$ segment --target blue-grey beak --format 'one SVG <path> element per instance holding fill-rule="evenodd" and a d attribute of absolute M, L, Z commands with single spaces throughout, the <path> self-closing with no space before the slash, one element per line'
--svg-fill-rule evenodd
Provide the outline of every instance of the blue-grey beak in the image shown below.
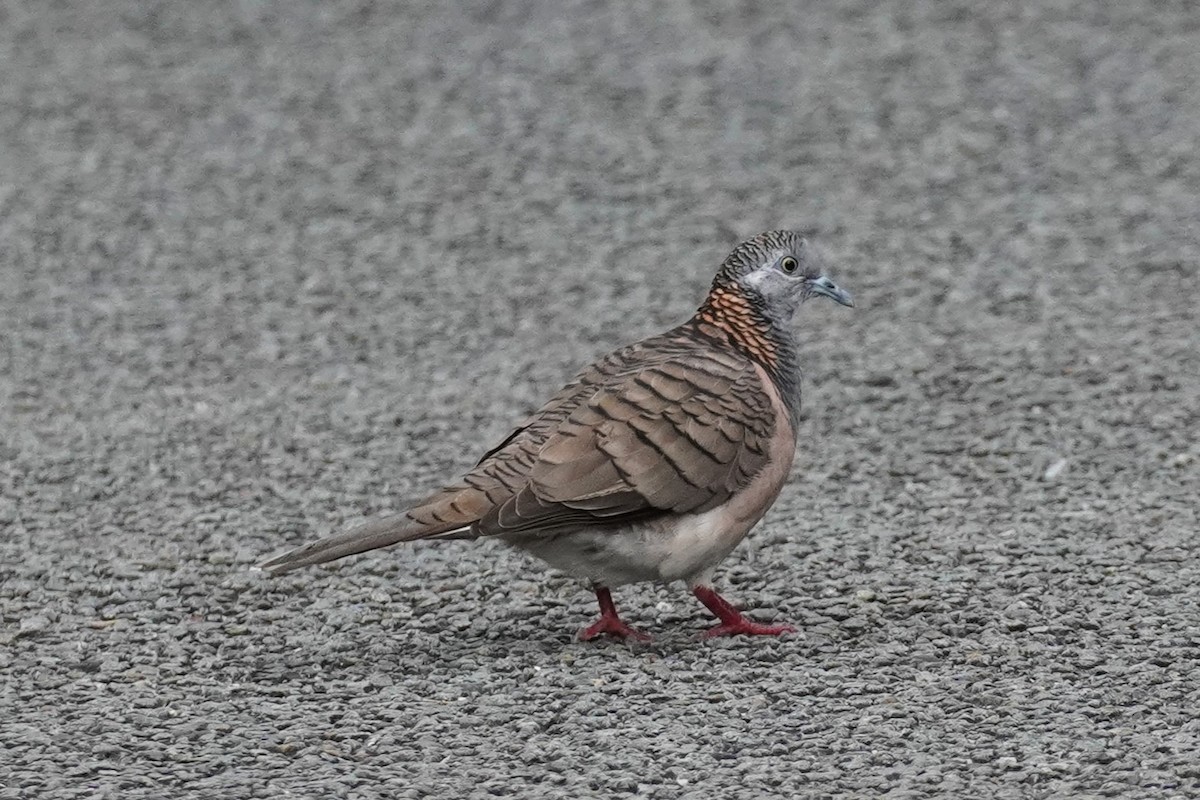
<path fill-rule="evenodd" d="M 844 306 L 853 307 L 854 304 L 850 293 L 840 288 L 831 280 L 827 277 L 821 276 L 810 281 L 809 285 L 811 293 L 825 296 Z"/>

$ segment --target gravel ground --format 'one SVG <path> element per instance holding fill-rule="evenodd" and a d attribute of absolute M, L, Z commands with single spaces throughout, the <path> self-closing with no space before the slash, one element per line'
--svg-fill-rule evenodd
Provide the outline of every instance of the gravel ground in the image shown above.
<path fill-rule="evenodd" d="M 404 5 L 110 1 L 7 4 L 0 11 L 0 732 L 0 798 L 728 797 L 1200 797 L 1200 519 L 1200 275 L 1200 12 L 1186 2 L 810 3 L 769 16 L 758 6 L 504 2 Z M 630 622 L 657 635 L 652 646 L 572 641 L 595 611 L 586 589 L 492 543 L 421 544 L 269 580 L 248 567 L 283 548 L 400 505 L 462 469 L 590 357 L 688 316 L 726 252 L 741 237 L 779 225 L 813 231 L 859 308 L 809 304 L 801 318 L 807 380 L 799 463 L 778 505 L 719 575 L 719 586 L 761 618 L 795 621 L 803 632 L 776 640 L 699 641 L 707 616 L 681 587 L 627 587 L 617 597 Z"/>

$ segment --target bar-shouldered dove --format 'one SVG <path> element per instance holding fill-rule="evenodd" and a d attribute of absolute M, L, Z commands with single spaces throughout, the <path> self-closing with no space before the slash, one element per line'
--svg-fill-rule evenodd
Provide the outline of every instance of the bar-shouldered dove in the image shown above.
<path fill-rule="evenodd" d="M 794 457 L 801 374 L 791 318 L 804 300 L 818 295 L 852 307 L 851 296 L 823 274 L 819 253 L 798 233 L 772 230 L 741 243 L 724 261 L 702 306 L 689 320 L 669 331 L 618 349 L 588 366 L 458 480 L 400 514 L 370 521 L 345 533 L 310 543 L 263 563 L 261 570 L 278 573 L 416 539 L 474 539 L 491 536 L 534 554 L 560 570 L 590 582 L 598 598 L 602 617 L 578 634 L 584 641 L 605 633 L 620 638 L 649 638 L 620 620 L 609 589 L 639 581 L 686 581 L 694 594 L 721 622 L 705 635 L 778 634 L 795 630 L 790 625 L 757 623 L 745 617 L 711 587 L 712 573 L 772 505 L 786 480 Z"/>

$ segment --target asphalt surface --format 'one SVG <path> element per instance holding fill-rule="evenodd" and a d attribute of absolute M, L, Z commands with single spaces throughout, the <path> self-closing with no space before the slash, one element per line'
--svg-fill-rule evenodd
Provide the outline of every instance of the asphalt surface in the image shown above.
<path fill-rule="evenodd" d="M 758 6 L 566 3 L 176 3 L 6 3 L 0 19 L 0 798 L 839 797 L 1200 797 L 1200 311 L 1200 12 L 1186 2 L 818 3 Z M 493 543 L 418 544 L 272 580 L 248 571 L 263 556 L 401 505 L 464 468 L 592 356 L 686 318 L 727 250 L 742 237 L 779 225 L 810 230 L 859 307 L 804 307 L 805 414 L 795 475 L 773 511 L 718 575 L 719 587 L 761 619 L 794 621 L 803 632 L 776 640 L 699 641 L 710 620 L 682 587 L 630 586 L 616 596 L 628 620 L 657 637 L 649 647 L 572 640 L 596 610 L 587 589 Z"/>

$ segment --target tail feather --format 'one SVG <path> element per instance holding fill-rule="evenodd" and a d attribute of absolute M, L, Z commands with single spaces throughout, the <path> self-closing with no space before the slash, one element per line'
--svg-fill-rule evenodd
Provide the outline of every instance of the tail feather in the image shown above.
<path fill-rule="evenodd" d="M 428 525 L 415 521 L 407 514 L 399 514 L 367 522 L 346 532 L 309 543 L 260 564 L 257 569 L 276 575 L 304 567 L 323 563 L 371 550 L 385 547 L 402 542 L 431 537 L 446 538 L 461 538 L 472 535 L 460 523 L 437 526 Z"/>

